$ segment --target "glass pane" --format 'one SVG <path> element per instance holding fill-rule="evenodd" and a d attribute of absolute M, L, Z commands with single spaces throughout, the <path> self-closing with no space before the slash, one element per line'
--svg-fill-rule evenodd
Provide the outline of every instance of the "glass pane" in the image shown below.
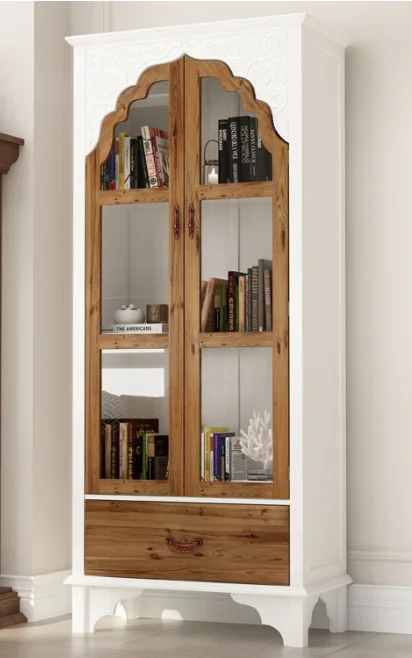
<path fill-rule="evenodd" d="M 101 391 L 101 453 L 100 476 L 107 479 L 166 480 L 168 473 L 169 440 L 168 367 L 168 350 L 102 350 Z"/>
<path fill-rule="evenodd" d="M 261 199 L 242 199 L 203 201 L 201 207 L 201 303 L 201 332 L 227 331 L 232 332 L 272 331 L 272 198 Z"/>
<path fill-rule="evenodd" d="M 242 481 L 253 482 L 272 481 L 273 463 L 272 428 L 272 348 L 236 349 L 211 349 L 203 348 L 202 353 L 202 397 L 201 402 L 202 424 L 200 476 L 203 481 Z M 254 425 L 254 414 L 260 414 L 262 421 Z M 244 438 L 240 431 L 243 430 L 248 437 L 243 446 L 240 439 Z M 270 418 L 265 420 L 265 412 L 270 414 Z"/>
<path fill-rule="evenodd" d="M 168 82 L 158 82 L 152 86 L 147 98 L 131 104 L 128 119 L 116 126 L 114 139 L 111 151 L 106 161 L 101 167 L 101 190 L 117 190 L 168 186 L 169 173 L 168 148 L 168 107 L 169 103 L 168 90 Z"/>
<path fill-rule="evenodd" d="M 107 332 L 146 334 L 151 333 L 168 333 L 168 263 L 169 259 L 168 252 L 168 203 L 160 204 L 145 204 L 104 206 L 102 210 L 102 331 Z"/>
<path fill-rule="evenodd" d="M 231 183 L 272 180 L 272 165 L 271 156 L 263 144 L 260 135 L 258 118 L 255 113 L 247 112 L 244 108 L 242 99 L 238 93 L 225 91 L 219 80 L 215 78 L 202 78 L 201 95 L 201 126 L 202 136 L 201 143 L 202 147 L 201 156 L 201 184 Z"/>

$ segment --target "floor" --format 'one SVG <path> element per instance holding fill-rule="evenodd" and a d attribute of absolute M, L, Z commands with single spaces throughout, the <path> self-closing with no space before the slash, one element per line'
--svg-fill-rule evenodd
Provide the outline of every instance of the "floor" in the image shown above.
<path fill-rule="evenodd" d="M 412 636 L 351 632 L 333 635 L 325 631 L 311 630 L 309 649 L 283 648 L 280 637 L 275 630 L 267 627 L 238 624 L 227 624 L 148 620 L 134 620 L 126 623 L 119 619 L 111 618 L 100 621 L 96 633 L 87 636 L 71 635 L 71 618 L 60 618 L 52 621 L 18 626 L 0 630 L 0 658 L 79 658 L 85 656 L 89 658 L 186 658 L 263 658 L 320 658 L 327 656 L 334 658 L 412 658 Z"/>

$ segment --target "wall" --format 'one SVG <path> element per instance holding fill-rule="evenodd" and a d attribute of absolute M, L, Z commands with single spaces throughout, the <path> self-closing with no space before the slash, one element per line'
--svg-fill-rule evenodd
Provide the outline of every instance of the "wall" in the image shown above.
<path fill-rule="evenodd" d="M 53 587 L 62 587 L 63 571 L 71 567 L 70 537 L 71 533 L 71 412 L 71 266 L 71 50 L 63 40 L 69 29 L 69 3 L 1 2 L 0 7 L 0 131 L 17 135 L 25 139 L 18 161 L 3 181 L 2 378 L 1 473 L 1 584 L 15 584 L 23 594 L 23 609 L 32 620 L 37 619 L 35 600 L 43 586 L 51 593 Z M 58 572 L 57 581 L 43 575 Z M 48 615 L 42 601 L 42 614 Z"/>
<path fill-rule="evenodd" d="M 347 133 L 346 146 L 347 168 L 347 346 L 348 509 L 349 572 L 357 583 L 389 585 L 412 585 L 412 525 L 403 521 L 410 517 L 410 465 L 412 457 L 410 400 L 408 394 L 412 386 L 411 352 L 412 300 L 408 286 L 412 278 L 412 260 L 409 255 L 412 236 L 409 149 L 412 138 L 412 97 L 408 92 L 409 66 L 412 56 L 412 44 L 409 33 L 412 17 L 411 3 L 371 2 L 293 2 L 219 2 L 218 17 L 208 2 L 193 2 L 189 13 L 187 2 L 78 2 L 71 5 L 72 34 L 165 26 L 304 11 L 325 22 L 350 41 L 346 62 Z"/>

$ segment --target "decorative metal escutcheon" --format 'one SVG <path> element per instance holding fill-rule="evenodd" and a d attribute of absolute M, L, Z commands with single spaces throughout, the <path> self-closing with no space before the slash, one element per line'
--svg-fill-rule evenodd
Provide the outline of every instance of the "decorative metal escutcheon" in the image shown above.
<path fill-rule="evenodd" d="M 166 544 L 171 551 L 177 553 L 181 553 L 185 554 L 192 553 L 198 548 L 203 545 L 203 540 L 200 538 L 195 538 L 191 540 L 184 538 L 178 540 L 171 536 L 167 536 L 165 540 Z"/>
<path fill-rule="evenodd" d="M 189 207 L 189 219 L 188 224 L 189 238 L 193 239 L 194 237 L 194 229 L 195 231 L 194 222 L 194 206 L 192 202 Z"/>
<path fill-rule="evenodd" d="M 173 216 L 174 217 L 173 226 L 174 237 L 175 239 L 179 239 L 180 232 L 179 219 L 179 207 L 177 203 L 174 207 Z"/>

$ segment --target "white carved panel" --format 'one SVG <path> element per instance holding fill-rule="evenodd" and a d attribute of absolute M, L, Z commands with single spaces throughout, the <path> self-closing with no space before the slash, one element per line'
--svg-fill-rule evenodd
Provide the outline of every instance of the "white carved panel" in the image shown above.
<path fill-rule="evenodd" d="M 209 26 L 206 33 L 189 37 L 186 30 L 182 39 L 171 39 L 170 32 L 167 39 L 154 39 L 149 43 L 136 32 L 135 41 L 131 37 L 132 33 L 128 33 L 127 42 L 105 43 L 99 47 L 89 46 L 86 50 L 85 76 L 86 88 L 86 104 L 85 149 L 86 155 L 96 146 L 103 118 L 115 109 L 118 97 L 124 89 L 136 83 L 143 72 L 151 66 L 176 60 L 185 54 L 198 59 L 216 59 L 225 62 L 230 68 L 235 76 L 247 79 L 254 87 L 257 99 L 266 102 L 270 106 L 277 132 L 288 141 L 289 60 L 289 29 L 280 29 L 267 31 L 221 34 L 214 36 Z"/>

